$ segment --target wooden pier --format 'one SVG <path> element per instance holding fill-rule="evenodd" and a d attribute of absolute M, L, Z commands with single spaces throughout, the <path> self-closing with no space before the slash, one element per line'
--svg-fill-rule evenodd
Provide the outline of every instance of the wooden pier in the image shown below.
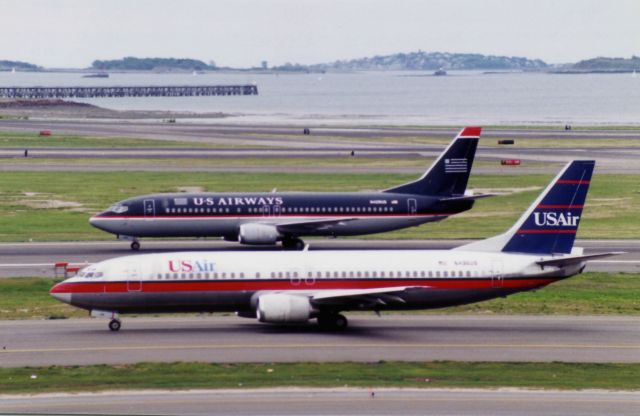
<path fill-rule="evenodd" d="M 0 87 L 0 97 L 9 98 L 39 99 L 44 98 L 91 98 L 114 97 L 170 97 L 248 95 L 258 95 L 258 89 L 256 85 L 221 85 L 219 86 L 112 86 L 88 87 Z"/>

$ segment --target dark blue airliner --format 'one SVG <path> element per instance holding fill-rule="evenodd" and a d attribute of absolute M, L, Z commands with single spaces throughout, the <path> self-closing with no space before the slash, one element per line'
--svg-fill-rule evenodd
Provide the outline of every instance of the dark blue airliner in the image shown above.
<path fill-rule="evenodd" d="M 238 241 L 243 244 L 272 245 L 280 241 L 287 249 L 301 249 L 305 246 L 300 236 L 350 236 L 385 232 L 419 225 L 427 222 L 438 221 L 471 208 L 478 197 L 465 194 L 481 130 L 481 127 L 465 127 L 423 176 L 415 181 L 378 192 L 339 192 L 201 193 L 154 194 L 131 198 L 117 203 L 90 219 L 93 226 L 132 241 L 131 248 L 136 251 L 140 248 L 139 237 L 221 237 L 229 241 Z"/>

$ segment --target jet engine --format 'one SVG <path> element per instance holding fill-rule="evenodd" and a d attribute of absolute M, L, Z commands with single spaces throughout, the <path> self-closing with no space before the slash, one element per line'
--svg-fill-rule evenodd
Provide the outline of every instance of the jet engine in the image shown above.
<path fill-rule="evenodd" d="M 260 322 L 277 323 L 305 323 L 310 319 L 313 309 L 308 298 L 303 296 L 295 296 L 283 294 L 266 294 L 258 297 L 257 313 L 257 317 Z"/>
<path fill-rule="evenodd" d="M 251 244 L 255 245 L 268 244 L 276 244 L 279 237 L 281 237 L 275 226 L 264 224 L 241 224 L 239 230 L 239 242 L 243 244 Z"/>

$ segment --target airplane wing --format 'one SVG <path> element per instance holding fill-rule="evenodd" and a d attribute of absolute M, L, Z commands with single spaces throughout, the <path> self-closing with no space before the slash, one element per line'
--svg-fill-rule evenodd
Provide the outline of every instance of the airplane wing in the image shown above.
<path fill-rule="evenodd" d="M 578 263 L 589 260 L 606 257 L 617 255 L 624 254 L 624 252 L 609 252 L 607 253 L 599 253 L 587 255 L 575 256 L 569 256 L 551 259 L 538 261 L 536 263 L 541 266 L 555 266 L 562 267 Z"/>
<path fill-rule="evenodd" d="M 400 287 L 374 288 L 372 289 L 356 289 L 330 290 L 317 292 L 310 297 L 310 302 L 316 306 L 347 306 L 358 305 L 361 309 L 370 308 L 374 308 L 377 306 L 386 306 L 392 304 L 405 304 L 404 299 L 398 295 L 409 290 L 418 288 L 413 286 L 402 286 Z M 424 288 L 424 286 L 420 286 L 419 288 Z"/>
<path fill-rule="evenodd" d="M 316 220 L 294 221 L 283 223 L 275 224 L 278 231 L 282 233 L 295 233 L 316 230 L 320 230 L 332 226 L 340 225 L 350 221 L 356 220 L 358 218 L 342 218 L 338 219 L 322 219 Z"/>

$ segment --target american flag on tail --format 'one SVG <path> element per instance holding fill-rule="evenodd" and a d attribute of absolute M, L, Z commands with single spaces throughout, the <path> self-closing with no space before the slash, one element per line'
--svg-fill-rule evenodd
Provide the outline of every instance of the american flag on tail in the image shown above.
<path fill-rule="evenodd" d="M 467 173 L 468 169 L 468 163 L 467 158 L 452 158 L 450 159 L 445 159 L 445 173 Z"/>

